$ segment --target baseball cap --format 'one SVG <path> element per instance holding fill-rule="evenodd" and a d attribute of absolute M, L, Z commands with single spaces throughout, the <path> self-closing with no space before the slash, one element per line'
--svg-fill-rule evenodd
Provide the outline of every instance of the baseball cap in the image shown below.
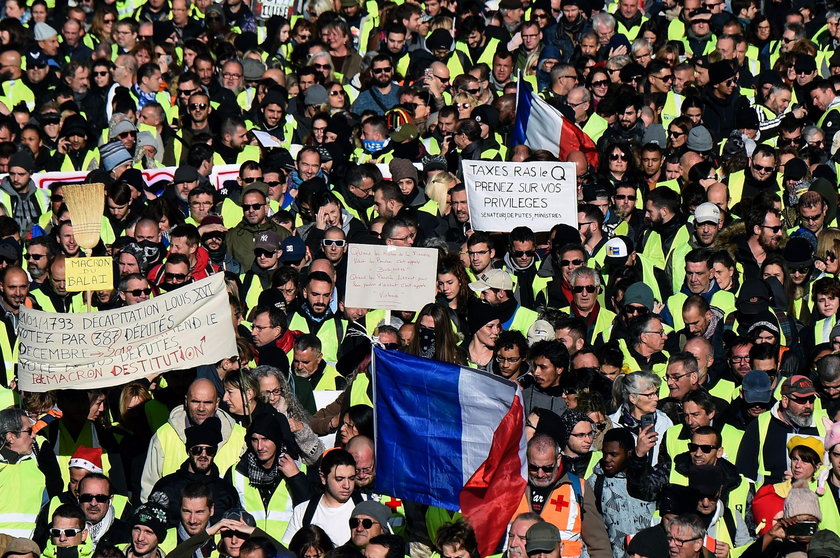
<path fill-rule="evenodd" d="M 48 65 L 48 61 L 46 56 L 40 48 L 31 48 L 26 51 L 25 55 L 25 59 L 27 68 L 36 67 L 44 67 Z"/>
<path fill-rule="evenodd" d="M 243 197 L 250 192 L 255 191 L 260 192 L 266 199 L 268 198 L 269 188 L 267 184 L 261 181 L 256 181 L 246 185 L 243 189 L 242 194 Z"/>
<path fill-rule="evenodd" d="M 771 400 L 772 388 L 770 379 L 766 372 L 761 370 L 752 370 L 744 376 L 742 383 L 743 395 L 744 400 L 748 403 L 767 403 Z"/>
<path fill-rule="evenodd" d="M 813 382 L 807 377 L 802 375 L 794 375 L 785 381 L 782 387 L 782 395 L 788 396 L 791 395 L 804 396 L 815 395 L 816 393 Z"/>
<path fill-rule="evenodd" d="M 296 236 L 287 236 L 280 245 L 281 251 L 280 262 L 299 262 L 305 257 L 306 251 L 306 247 L 304 241 L 300 238 Z"/>
<path fill-rule="evenodd" d="M 478 123 L 487 125 L 493 130 L 498 128 L 499 124 L 499 111 L 491 105 L 481 105 L 472 109 L 470 116 Z"/>
<path fill-rule="evenodd" d="M 489 289 L 513 290 L 513 281 L 508 273 L 499 269 L 492 269 L 483 274 L 475 281 L 469 283 L 469 288 L 477 293 Z"/>
<path fill-rule="evenodd" d="M 711 222 L 718 225 L 720 216 L 720 210 L 718 206 L 710 202 L 705 202 L 697 206 L 694 214 L 696 223 L 699 224 Z"/>
<path fill-rule="evenodd" d="M 561 540 L 559 531 L 557 527 L 551 523 L 545 521 L 541 521 L 531 526 L 526 533 L 526 550 L 529 554 L 539 552 L 551 552 Z"/>
<path fill-rule="evenodd" d="M 798 73 L 811 73 L 817 70 L 816 62 L 814 57 L 806 54 L 798 54 L 796 60 L 794 64 L 795 71 Z"/>
<path fill-rule="evenodd" d="M 259 232 L 255 237 L 254 250 L 262 250 L 272 252 L 277 251 L 279 248 L 281 239 L 277 233 L 271 230 Z"/>
<path fill-rule="evenodd" d="M 539 341 L 547 341 L 555 339 L 555 329 L 547 320 L 536 320 L 530 327 L 527 332 L 527 339 L 529 346 Z"/>
<path fill-rule="evenodd" d="M 197 181 L 199 177 L 197 170 L 193 167 L 188 165 L 182 165 L 177 168 L 174 174 L 172 182 L 176 184 L 180 183 Z"/>
<path fill-rule="evenodd" d="M 616 236 L 608 241 L 605 245 L 605 263 L 611 266 L 615 265 L 619 266 L 625 264 L 628 257 L 633 251 L 633 243 L 628 237 L 622 236 Z"/>
<path fill-rule="evenodd" d="M 738 295 L 736 308 L 741 312 L 745 314 L 756 314 L 768 308 L 769 300 L 769 294 L 767 286 L 763 281 L 756 279 L 752 279 L 744 282 Z"/>

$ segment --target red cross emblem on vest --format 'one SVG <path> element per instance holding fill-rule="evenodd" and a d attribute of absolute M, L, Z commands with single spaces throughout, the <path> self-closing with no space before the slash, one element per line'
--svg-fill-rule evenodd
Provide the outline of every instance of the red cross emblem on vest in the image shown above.
<path fill-rule="evenodd" d="M 560 512 L 564 507 L 567 508 L 570 506 L 570 502 L 566 501 L 566 500 L 562 495 L 558 495 L 556 498 L 550 501 L 550 504 L 553 504 L 555 507 L 555 511 Z"/>
<path fill-rule="evenodd" d="M 392 513 L 396 513 L 399 507 L 402 505 L 401 500 L 391 497 L 388 502 L 384 502 L 385 506 L 386 506 L 392 510 Z"/>

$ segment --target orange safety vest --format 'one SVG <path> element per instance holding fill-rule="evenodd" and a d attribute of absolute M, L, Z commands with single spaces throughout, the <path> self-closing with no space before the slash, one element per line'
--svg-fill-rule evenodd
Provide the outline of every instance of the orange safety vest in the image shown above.
<path fill-rule="evenodd" d="M 565 482 L 552 491 L 540 514 L 542 519 L 554 525 L 559 529 L 562 542 L 561 557 L 576 558 L 580 556 L 583 550 L 582 533 L 582 510 L 583 502 L 579 502 L 570 482 Z M 530 505 L 530 487 L 527 487 L 523 495 L 519 506 L 512 519 L 516 518 L 519 514 L 533 511 Z M 580 483 L 581 498 L 585 487 L 583 479 L 577 478 Z"/>

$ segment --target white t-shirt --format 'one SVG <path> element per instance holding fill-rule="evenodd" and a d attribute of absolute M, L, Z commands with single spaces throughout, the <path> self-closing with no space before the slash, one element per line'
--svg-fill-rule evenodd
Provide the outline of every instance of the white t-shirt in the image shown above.
<path fill-rule="evenodd" d="M 349 520 L 356 503 L 351 499 L 339 507 L 335 508 L 330 508 L 324 505 L 322 496 L 310 523 L 321 527 L 329 536 L 336 547 L 344 544 L 350 540 L 351 533 L 349 525 Z M 288 546 L 296 532 L 303 527 L 303 517 L 309 502 L 307 501 L 294 507 L 291 519 L 281 541 L 284 545 Z"/>

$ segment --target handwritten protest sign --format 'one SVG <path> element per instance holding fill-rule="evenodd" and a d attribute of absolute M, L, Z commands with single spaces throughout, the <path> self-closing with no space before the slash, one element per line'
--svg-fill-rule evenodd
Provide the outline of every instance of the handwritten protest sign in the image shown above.
<path fill-rule="evenodd" d="M 105 257 L 71 258 L 67 258 L 65 268 L 66 278 L 66 291 L 71 292 L 113 289 L 113 259 L 107 256 Z"/>
<path fill-rule="evenodd" d="M 391 310 L 419 311 L 426 304 L 434 301 L 435 293 L 438 250 L 430 248 L 414 248 L 410 247 L 351 244 L 348 250 L 348 268 L 346 278 L 346 288 L 345 305 L 349 307 Z"/>
<path fill-rule="evenodd" d="M 73 314 L 56 314 L 21 307 L 19 322 L 20 353 L 18 374 L 21 390 L 39 392 L 57 389 L 90 389 L 121 385 L 136 379 L 168 371 L 215 363 L 237 353 L 234 333 L 223 274 L 216 275 L 138 304 L 109 311 Z"/>
<path fill-rule="evenodd" d="M 549 231 L 554 225 L 562 223 L 577 227 L 577 202 L 575 165 L 571 163 L 549 162 L 538 162 L 520 163 L 464 160 L 462 164 L 470 214 L 470 223 L 473 229 L 490 232 L 508 232 L 518 226 L 527 226 L 535 232 Z"/>

